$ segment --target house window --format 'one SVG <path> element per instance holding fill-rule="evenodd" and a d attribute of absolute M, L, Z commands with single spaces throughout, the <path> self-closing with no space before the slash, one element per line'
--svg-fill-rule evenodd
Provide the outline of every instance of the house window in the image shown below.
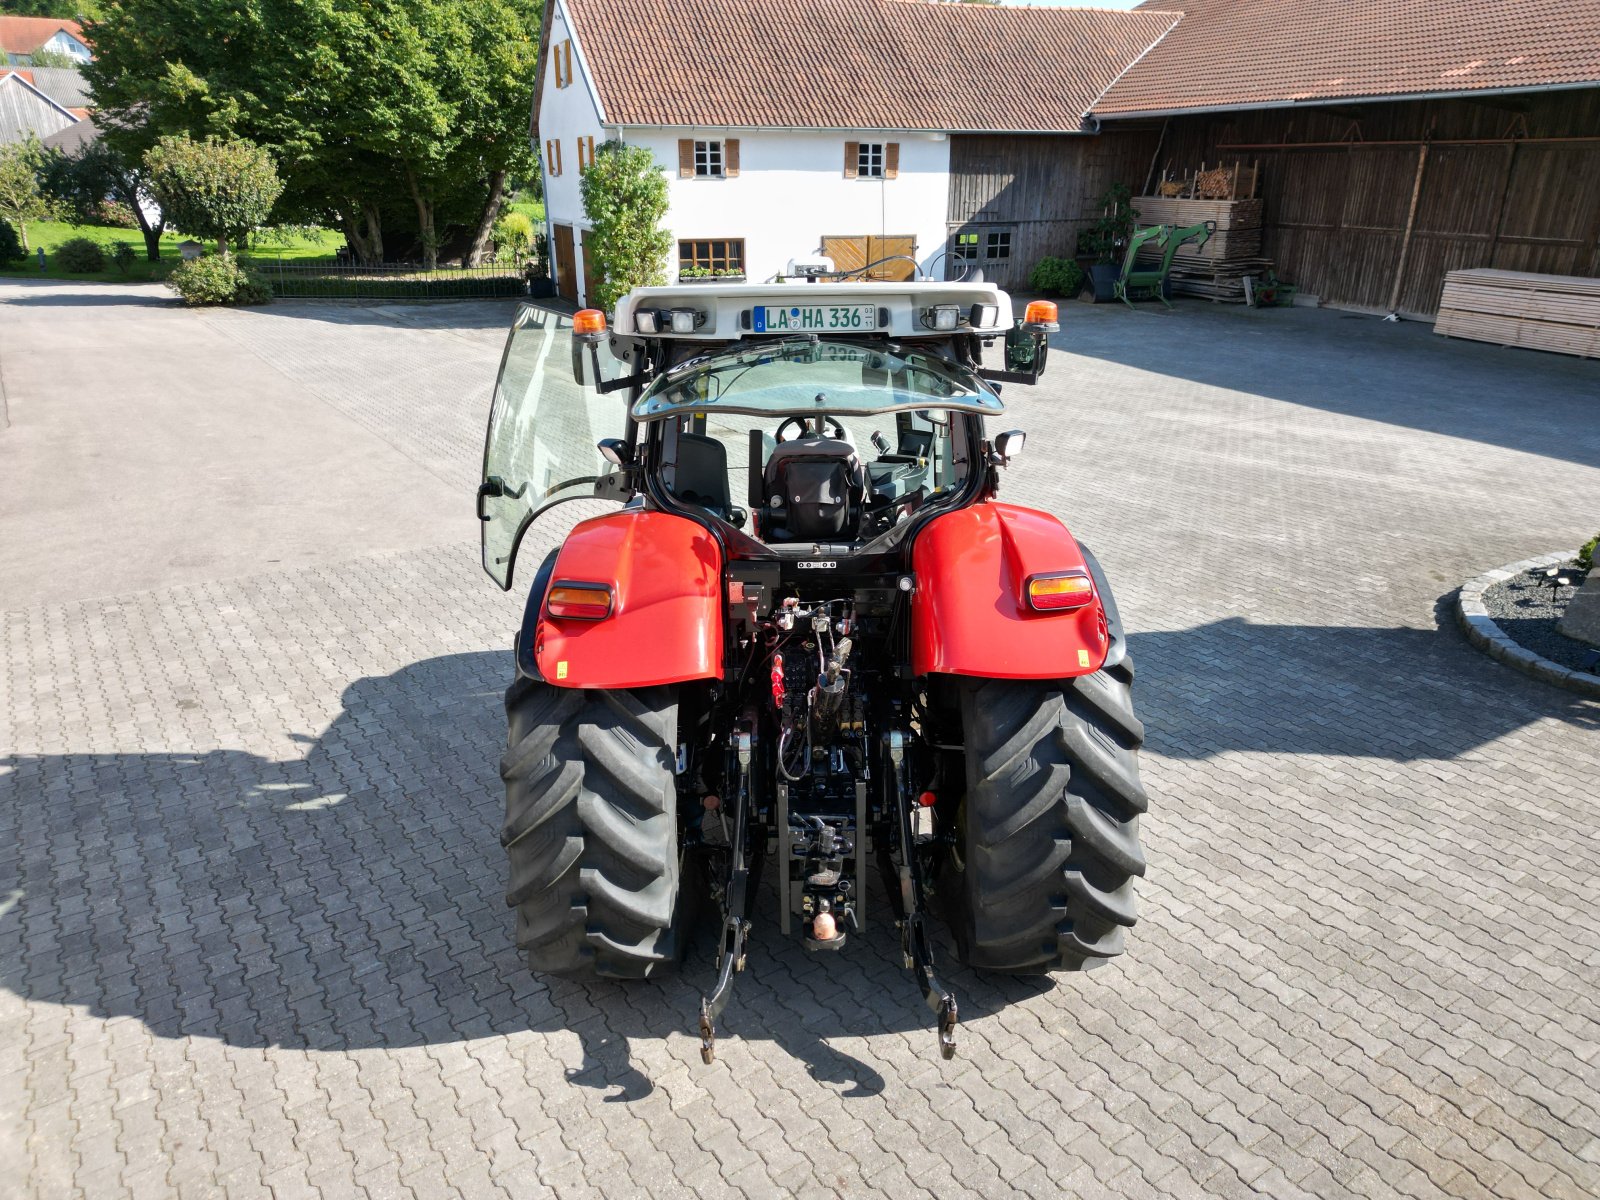
<path fill-rule="evenodd" d="M 556 88 L 565 88 L 573 82 L 570 38 L 551 46 L 553 68 Z"/>
<path fill-rule="evenodd" d="M 594 138 L 591 136 L 577 138 L 578 169 L 581 175 L 588 167 L 593 165 L 595 158 Z"/>
<path fill-rule="evenodd" d="M 724 176 L 724 160 L 723 143 L 719 140 L 695 140 L 694 145 L 694 173 L 696 177 L 704 177 L 719 178 Z"/>
<path fill-rule="evenodd" d="M 883 178 L 885 173 L 885 143 L 858 143 L 857 156 L 857 176 L 861 178 Z"/>
<path fill-rule="evenodd" d="M 1011 231 L 989 231 L 986 236 L 985 257 L 991 260 L 998 260 L 1009 259 L 1011 255 Z"/>
<path fill-rule="evenodd" d="M 979 235 L 975 232 L 963 232 L 956 235 L 952 248 L 952 258 L 955 264 L 959 266 L 969 265 L 977 260 Z"/>
<path fill-rule="evenodd" d="M 562 173 L 561 148 L 560 139 L 546 139 L 545 144 L 545 154 L 544 163 L 547 175 L 551 177 L 559 177 Z"/>
<path fill-rule="evenodd" d="M 715 274 L 743 274 L 745 267 L 745 241 L 741 237 L 731 239 L 685 240 L 679 241 L 679 278 Z"/>

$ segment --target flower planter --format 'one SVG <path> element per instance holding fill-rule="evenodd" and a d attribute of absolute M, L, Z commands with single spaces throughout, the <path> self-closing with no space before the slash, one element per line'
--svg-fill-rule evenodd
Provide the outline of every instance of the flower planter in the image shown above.
<path fill-rule="evenodd" d="M 1093 302 L 1098 303 L 1108 302 L 1115 299 L 1114 286 L 1120 276 L 1120 269 L 1116 264 L 1104 263 L 1095 263 L 1089 269 L 1089 279 Z"/>

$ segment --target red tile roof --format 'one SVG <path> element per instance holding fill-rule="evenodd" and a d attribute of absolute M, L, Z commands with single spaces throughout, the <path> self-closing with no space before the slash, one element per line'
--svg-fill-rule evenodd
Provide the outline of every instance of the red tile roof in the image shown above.
<path fill-rule="evenodd" d="M 30 55 L 61 30 L 65 30 L 79 41 L 87 44 L 81 25 L 74 20 L 34 17 L 0 16 L 0 51 L 10 54 Z"/>
<path fill-rule="evenodd" d="M 1092 106 L 1097 117 L 1309 101 L 1600 84 L 1600 0 L 1150 0 L 1137 11 L 1182 10 L 1182 20 Z"/>
<path fill-rule="evenodd" d="M 676 0 L 671 4 L 621 0 L 568 0 L 567 7 L 610 125 L 1040 132 L 1074 132 L 1094 99 L 1176 19 L 1164 13 L 972 4 L 935 4 L 920 0 Z"/>

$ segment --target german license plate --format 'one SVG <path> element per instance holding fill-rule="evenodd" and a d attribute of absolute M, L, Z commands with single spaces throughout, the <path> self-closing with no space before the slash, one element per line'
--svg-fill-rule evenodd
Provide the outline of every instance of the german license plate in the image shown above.
<path fill-rule="evenodd" d="M 753 313 L 753 331 L 757 333 L 778 332 L 800 332 L 815 333 L 865 331 L 874 331 L 879 328 L 877 307 L 873 305 L 802 305 L 798 306 L 755 306 Z"/>

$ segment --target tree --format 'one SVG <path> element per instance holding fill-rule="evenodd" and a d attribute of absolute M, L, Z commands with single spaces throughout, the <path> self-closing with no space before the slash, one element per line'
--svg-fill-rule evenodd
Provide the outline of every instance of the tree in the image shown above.
<path fill-rule="evenodd" d="M 39 68 L 59 68 L 76 69 L 82 64 L 70 55 L 60 52 L 41 48 L 29 53 L 29 66 Z"/>
<path fill-rule="evenodd" d="M 31 136 L 27 141 L 0 144 L 0 214 L 16 228 L 23 252 L 29 251 L 26 222 L 50 219 L 57 214 L 60 205 L 42 188 L 41 175 L 46 165 L 45 154 L 36 138 Z"/>
<path fill-rule="evenodd" d="M 105 199 L 114 199 L 129 207 L 134 214 L 145 241 L 148 261 L 157 262 L 160 256 L 159 245 L 164 226 L 163 217 L 159 209 L 152 215 L 145 210 L 156 207 L 142 160 L 130 162 L 101 137 L 85 144 L 76 154 L 56 153 L 49 155 L 43 174 L 43 183 L 46 189 L 72 211 L 80 223 L 87 223 Z"/>
<path fill-rule="evenodd" d="M 648 149 L 611 140 L 599 147 L 591 164 L 581 177 L 582 204 L 592 226 L 587 244 L 599 282 L 589 301 L 609 312 L 623 295 L 636 288 L 665 283 L 665 261 L 671 245 L 671 234 L 660 226 L 668 210 L 668 184 Z"/>
<path fill-rule="evenodd" d="M 178 229 L 216 239 L 221 256 L 229 256 L 229 239 L 241 239 L 265 223 L 283 188 L 272 159 L 265 150 L 243 139 L 222 140 L 211 136 L 200 142 L 183 135 L 162 137 L 144 157 L 152 190 L 159 200 L 166 218 Z"/>
<path fill-rule="evenodd" d="M 539 0 L 247 0 L 106 0 L 103 17 L 86 30 L 97 56 L 84 70 L 105 135 L 127 158 L 139 159 L 161 133 L 246 138 L 272 153 L 285 184 L 277 212 L 282 220 L 339 225 L 361 261 L 376 262 L 416 241 L 427 260 L 460 246 L 469 257 L 486 245 L 507 179 L 525 177 L 533 167 L 526 122 L 538 56 Z"/>

